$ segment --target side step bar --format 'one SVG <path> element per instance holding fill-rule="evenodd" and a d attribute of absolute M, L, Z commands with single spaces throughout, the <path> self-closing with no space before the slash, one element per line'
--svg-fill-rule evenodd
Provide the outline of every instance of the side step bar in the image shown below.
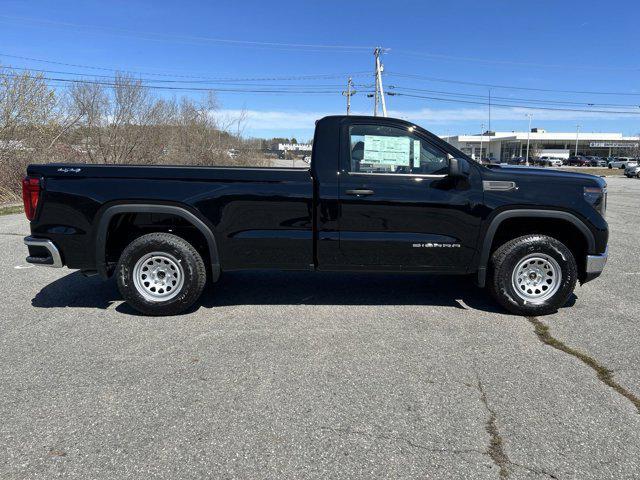
<path fill-rule="evenodd" d="M 59 251 L 55 245 L 51 240 L 28 236 L 24 238 L 24 244 L 28 247 L 34 247 L 29 249 L 29 255 L 26 259 L 27 263 L 58 268 L 64 267 Z"/>

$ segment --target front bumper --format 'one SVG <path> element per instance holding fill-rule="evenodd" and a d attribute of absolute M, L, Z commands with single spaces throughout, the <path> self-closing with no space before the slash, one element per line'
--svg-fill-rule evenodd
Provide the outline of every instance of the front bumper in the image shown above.
<path fill-rule="evenodd" d="M 59 268 L 64 266 L 59 250 L 51 240 L 29 236 L 24 238 L 24 244 L 29 248 L 29 255 L 26 259 L 27 263 L 44 266 Z"/>
<path fill-rule="evenodd" d="M 585 282 L 592 280 L 598 277 L 602 272 L 605 266 L 608 259 L 608 247 L 603 254 L 595 255 L 587 255 L 586 259 L 585 274 Z"/>

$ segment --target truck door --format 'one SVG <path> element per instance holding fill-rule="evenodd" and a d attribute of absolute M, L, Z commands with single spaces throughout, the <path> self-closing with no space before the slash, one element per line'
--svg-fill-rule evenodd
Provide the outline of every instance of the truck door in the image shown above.
<path fill-rule="evenodd" d="M 474 211 L 474 205 L 479 205 L 482 196 L 481 179 L 474 165 L 469 179 L 453 179 L 448 176 L 449 160 L 446 152 L 435 145 L 417 127 L 389 119 L 371 120 L 369 124 L 355 119 L 346 121 L 341 130 L 341 169 L 339 177 L 339 247 L 344 261 L 351 269 L 466 271 L 475 251 L 480 222 L 479 214 Z"/>

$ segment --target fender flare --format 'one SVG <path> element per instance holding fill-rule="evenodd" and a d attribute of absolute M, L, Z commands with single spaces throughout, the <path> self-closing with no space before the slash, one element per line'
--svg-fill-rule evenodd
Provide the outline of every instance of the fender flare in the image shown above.
<path fill-rule="evenodd" d="M 486 283 L 487 268 L 489 259 L 491 246 L 496 232 L 501 223 L 506 220 L 512 218 L 530 217 L 537 218 L 549 218 L 567 221 L 575 226 L 583 235 L 587 243 L 589 253 L 595 252 L 595 237 L 591 231 L 584 222 L 574 215 L 568 212 L 552 210 L 520 209 L 509 210 L 499 213 L 491 220 L 484 237 L 479 261 L 477 282 L 480 287 L 484 287 Z"/>
<path fill-rule="evenodd" d="M 96 258 L 96 265 L 99 275 L 104 278 L 108 278 L 106 259 L 106 245 L 108 229 L 112 218 L 116 215 L 124 213 L 160 213 L 176 215 L 182 218 L 199 230 L 207 241 L 211 262 L 212 276 L 211 280 L 214 282 L 218 280 L 220 276 L 221 270 L 220 262 L 216 240 L 211 229 L 197 216 L 185 208 L 176 206 L 156 204 L 137 204 L 119 204 L 107 208 L 101 215 L 96 230 L 95 250 Z"/>

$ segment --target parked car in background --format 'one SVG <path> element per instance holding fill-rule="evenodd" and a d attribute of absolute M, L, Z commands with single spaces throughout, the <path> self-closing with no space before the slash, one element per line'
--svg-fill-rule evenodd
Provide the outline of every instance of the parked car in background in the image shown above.
<path fill-rule="evenodd" d="M 568 162 L 567 162 L 569 166 L 590 166 L 591 162 L 590 162 L 589 158 L 579 155 L 578 156 L 574 156 L 569 158 Z"/>
<path fill-rule="evenodd" d="M 640 165 L 638 162 L 632 163 L 630 161 L 625 169 L 625 174 L 628 178 L 632 178 L 635 177 L 640 179 Z"/>
<path fill-rule="evenodd" d="M 563 163 L 562 159 L 555 157 L 543 156 L 538 159 L 536 163 L 539 165 L 551 167 L 558 167 L 563 165 Z"/>
<path fill-rule="evenodd" d="M 507 163 L 511 165 L 525 165 L 526 163 L 526 158 L 524 157 L 514 157 L 507 162 Z"/>
<path fill-rule="evenodd" d="M 619 158 L 615 158 L 608 163 L 608 168 L 614 168 L 625 169 L 628 165 L 630 163 L 634 163 L 637 165 L 638 161 L 635 159 L 628 157 L 617 157 Z"/>
<path fill-rule="evenodd" d="M 590 160 L 590 165 L 594 167 L 607 167 L 608 165 L 607 161 L 597 156 L 588 156 L 589 162 Z"/>

